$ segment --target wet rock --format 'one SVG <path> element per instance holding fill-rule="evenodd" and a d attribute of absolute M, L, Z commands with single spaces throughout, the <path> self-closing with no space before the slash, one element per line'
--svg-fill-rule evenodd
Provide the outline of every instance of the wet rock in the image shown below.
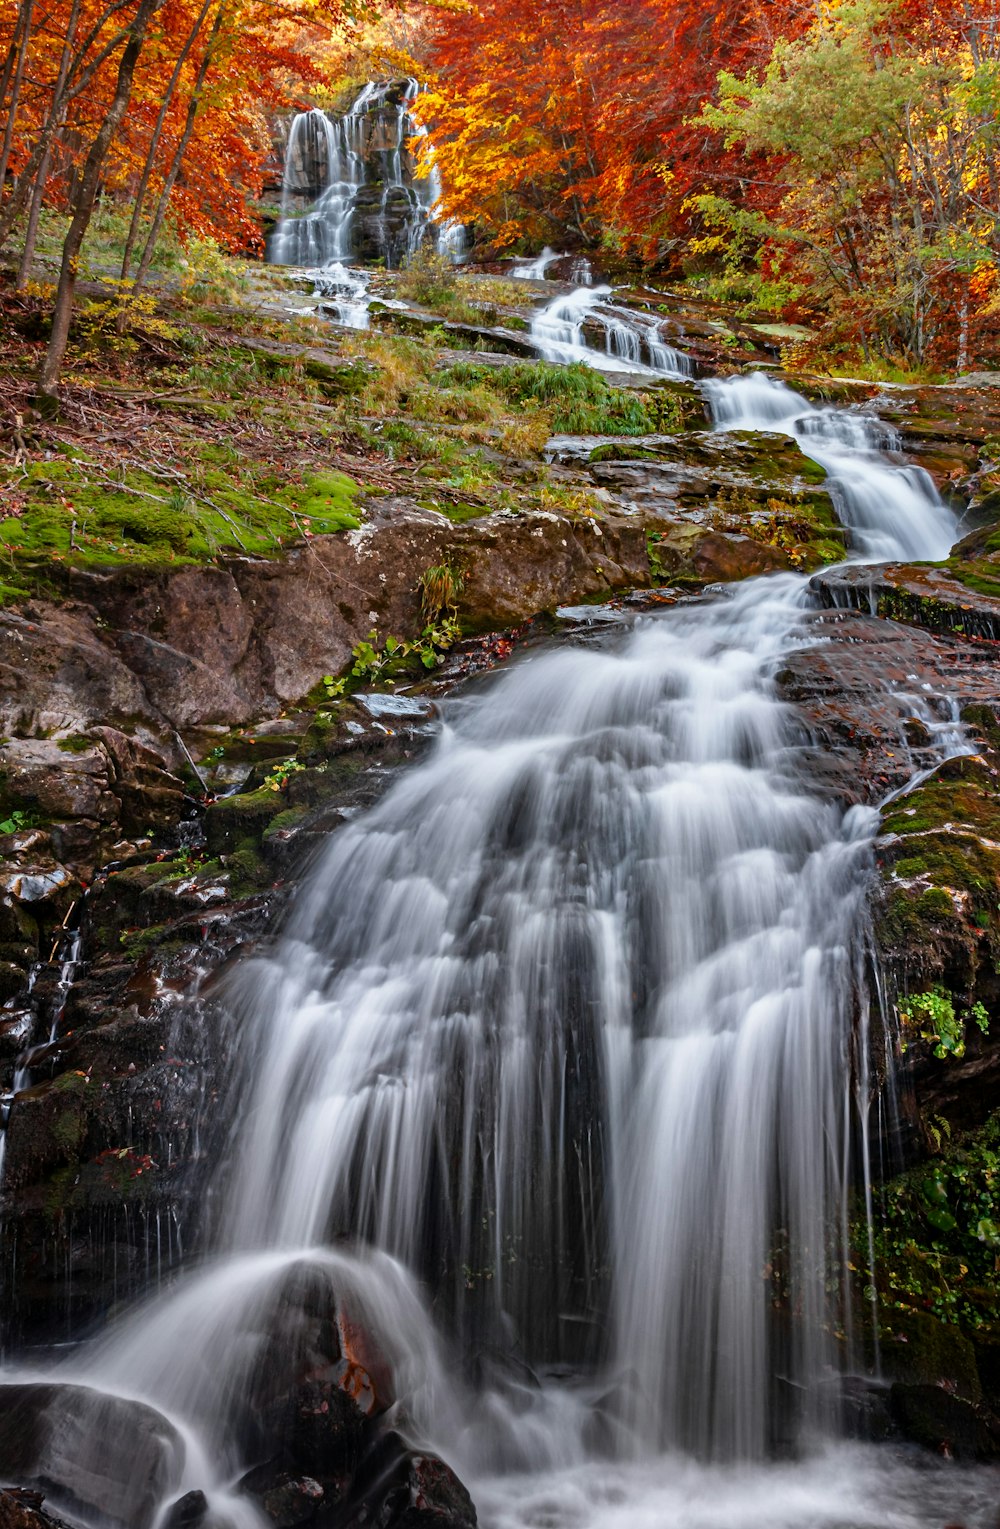
<path fill-rule="evenodd" d="M 880 1334 L 880 1349 L 885 1373 L 905 1386 L 946 1387 L 949 1392 L 973 1404 L 982 1401 L 982 1391 L 974 1346 L 956 1325 L 942 1322 L 929 1313 L 893 1311 Z"/>
<path fill-rule="evenodd" d="M 707 583 L 727 583 L 789 567 L 788 557 L 778 548 L 765 545 L 746 537 L 684 525 L 650 537 L 650 553 L 657 575 L 668 581 Z"/>
<path fill-rule="evenodd" d="M 885 894 L 878 927 L 887 967 L 903 988 L 918 991 L 945 976 L 950 990 L 969 994 L 981 983 L 979 994 L 991 1010 L 996 998 L 996 964 L 1000 946 L 997 894 L 1000 883 L 999 817 L 996 806 L 997 760 L 972 757 L 947 761 L 923 785 L 891 805 L 885 815 L 878 850 Z M 938 1105 L 957 1104 L 956 1093 L 986 1095 L 990 1077 L 982 1076 L 977 1090 L 962 1089 L 975 1071 L 991 1073 L 1000 1060 L 973 1035 L 966 1053 L 947 1069 L 929 1068 L 927 1079 Z M 968 1109 L 949 1110 L 946 1116 L 956 1124 L 970 1124 Z"/>
<path fill-rule="evenodd" d="M 180 1436 L 168 1421 L 146 1405 L 103 1394 L 85 1386 L 45 1384 L 9 1384 L 0 1386 L 0 1454 L 5 1475 L 50 1494 L 57 1509 L 97 1517 L 118 1529 L 150 1529 L 161 1501 L 179 1482 L 186 1449 Z"/>
<path fill-rule="evenodd" d="M 297 1470 L 324 1479 L 342 1477 L 353 1471 L 362 1455 L 367 1437 L 367 1416 L 353 1396 L 341 1388 L 339 1377 L 331 1371 L 329 1376 L 306 1381 L 271 1406 L 264 1416 L 264 1434 L 270 1439 L 278 1442 Z"/>
<path fill-rule="evenodd" d="M 5 1003 L 22 991 L 25 979 L 24 968 L 20 965 L 5 961 L 0 961 L 0 1004 Z M 0 1056 L 5 1051 L 5 1036 L 10 1035 L 10 1025 L 16 1022 L 8 1020 L 0 1024 Z"/>
<path fill-rule="evenodd" d="M 891 1389 L 891 1402 L 894 1419 L 905 1437 L 943 1456 L 960 1460 L 979 1460 L 1000 1458 L 1000 1428 L 996 1419 L 978 1409 L 971 1403 L 940 1386 L 897 1383 Z"/>
<path fill-rule="evenodd" d="M 890 1387 L 884 1383 L 871 1380 L 863 1376 L 844 1376 L 838 1383 L 839 1399 L 842 1428 L 847 1437 L 861 1441 L 882 1443 L 898 1435 L 891 1407 Z"/>
<path fill-rule="evenodd" d="M 787 656 L 777 677 L 781 690 L 808 724 L 816 747 L 809 760 L 818 787 L 831 789 L 845 801 L 876 804 L 891 791 L 904 788 L 917 772 L 934 767 L 940 758 L 925 720 L 947 725 L 954 697 L 960 706 L 980 705 L 996 694 L 1000 672 L 1000 648 L 990 644 L 971 644 L 951 635 L 936 636 L 878 619 L 862 611 L 830 611 L 809 618 L 815 642 Z"/>
<path fill-rule="evenodd" d="M 0 747 L 0 765 L 5 795 L 14 802 L 36 808 L 46 818 L 88 818 L 108 823 L 118 815 L 120 804 L 111 792 L 107 756 L 100 748 L 81 739 L 70 744 L 51 739 L 11 738 Z"/>
<path fill-rule="evenodd" d="M 620 516 L 581 525 L 564 516 L 539 511 L 511 519 L 497 515 L 462 528 L 467 571 L 459 608 L 466 625 L 474 630 L 499 629 L 516 625 L 536 613 L 626 588 L 649 586 L 650 574 L 643 530 Z"/>
<path fill-rule="evenodd" d="M 310 1522 L 321 1507 L 331 1505 L 342 1498 L 342 1491 L 330 1490 L 313 1478 L 306 1476 L 296 1476 L 272 1464 L 266 1464 L 249 1473 L 239 1484 L 239 1489 L 254 1499 L 261 1511 L 276 1529 L 295 1529 L 298 1525 Z"/>
<path fill-rule="evenodd" d="M 468 1492 L 453 1470 L 439 1457 L 411 1450 L 397 1433 L 389 1433 L 382 1438 L 366 1459 L 359 1474 L 356 1488 L 364 1522 L 376 1529 L 477 1529 L 476 1509 Z"/>
<path fill-rule="evenodd" d="M 34 907 L 48 903 L 57 903 L 67 907 L 73 896 L 67 900 L 63 895 L 76 888 L 75 878 L 65 866 L 37 864 L 17 869 L 6 874 L 0 874 L 0 889 L 16 902 Z"/>
<path fill-rule="evenodd" d="M 191 1490 L 170 1506 L 162 1522 L 162 1529 L 202 1529 L 208 1520 L 209 1510 L 208 1500 L 201 1490 Z"/>
<path fill-rule="evenodd" d="M 1000 566 L 995 594 L 987 592 L 989 586 L 983 576 L 974 572 L 981 564 L 967 562 L 956 553 L 946 567 L 931 565 L 890 565 L 847 567 L 814 575 L 811 586 L 829 608 L 858 609 L 888 619 L 911 623 L 936 633 L 952 633 L 979 639 L 1000 640 Z"/>
<path fill-rule="evenodd" d="M 184 800 L 183 782 L 169 771 L 163 755 L 120 731 L 109 727 L 91 728 L 91 736 L 100 741 L 108 759 L 111 788 L 120 803 L 119 819 L 123 831 L 143 833 L 151 828 L 163 830 L 173 826 L 180 815 Z"/>
<path fill-rule="evenodd" d="M 44 1498 L 41 1493 L 12 1488 L 7 1490 L 0 1490 L 0 1529 L 65 1529 L 63 1521 L 55 1518 L 43 1510 Z"/>

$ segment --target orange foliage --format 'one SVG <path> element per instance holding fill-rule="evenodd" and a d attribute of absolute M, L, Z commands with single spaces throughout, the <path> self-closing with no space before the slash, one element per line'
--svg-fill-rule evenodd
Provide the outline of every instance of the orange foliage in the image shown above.
<path fill-rule="evenodd" d="M 128 201 L 145 162 L 162 102 L 170 97 L 150 180 L 150 197 L 155 201 L 182 140 L 201 71 L 204 85 L 171 200 L 180 224 L 239 248 L 256 245 L 260 235 L 247 203 L 260 193 L 263 167 L 271 148 L 266 114 L 304 96 L 321 78 L 312 57 L 344 18 L 344 0 L 194 0 L 162 0 L 141 53 L 127 115 L 109 151 L 103 174 L 104 190 Z M 69 94 L 54 143 L 44 196 L 50 205 L 68 204 L 77 174 L 113 96 L 124 31 L 136 9 L 136 0 L 43 0 L 33 16 L 10 153 L 10 175 L 33 174 L 38 162 L 31 157 L 50 121 L 65 53 L 73 54 Z M 6 59 L 16 51 L 18 18 L 26 9 L 10 0 L 0 0 L 0 84 Z M 9 79 L 0 119 L 6 116 L 11 97 Z M 186 44 L 189 48 L 176 80 L 174 75 Z M 16 181 L 7 183 L 7 202 L 16 190 Z M 205 49 L 211 45 L 211 57 L 205 69 Z"/>
<path fill-rule="evenodd" d="M 429 54 L 431 85 L 420 110 L 434 137 L 447 191 L 447 214 L 479 225 L 498 246 L 565 238 L 595 245 L 600 240 L 656 258 L 677 232 L 683 203 L 693 187 L 719 171 L 718 137 L 688 124 L 712 92 L 720 68 L 743 70 L 767 61 L 777 37 L 793 35 L 815 10 L 812 0 L 722 0 L 711 7 L 698 0 L 500 0 L 480 0 L 476 7 L 438 17 Z"/>

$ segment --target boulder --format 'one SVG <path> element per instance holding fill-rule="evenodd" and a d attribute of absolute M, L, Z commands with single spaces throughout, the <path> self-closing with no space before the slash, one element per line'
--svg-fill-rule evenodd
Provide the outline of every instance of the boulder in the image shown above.
<path fill-rule="evenodd" d="M 76 1384 L 10 1383 L 0 1386 L 0 1458 L 5 1476 L 44 1492 L 60 1510 L 98 1517 L 114 1529 L 151 1529 L 161 1502 L 179 1483 L 185 1460 L 184 1441 L 171 1423 L 149 1406 Z"/>
<path fill-rule="evenodd" d="M 11 738 L 0 745 L 0 765 L 4 795 L 9 801 L 36 809 L 45 818 L 87 818 L 106 823 L 116 819 L 121 804 L 112 793 L 108 757 L 102 748 L 83 739 L 71 744 L 53 739 Z"/>
<path fill-rule="evenodd" d="M 65 1525 L 43 1510 L 44 1499 L 42 1494 L 18 1489 L 0 1490 L 0 1529 L 65 1529 Z"/>
<path fill-rule="evenodd" d="M 471 1496 L 453 1470 L 437 1456 L 411 1449 L 397 1432 L 389 1432 L 382 1437 L 363 1463 L 355 1487 L 360 1519 L 374 1529 L 476 1529 L 477 1515 Z"/>
<path fill-rule="evenodd" d="M 0 610 L 0 732 L 9 736 L 34 736 L 60 732 L 79 735 L 93 724 L 154 723 L 157 715 L 137 677 L 106 643 L 93 611 L 79 605 L 30 602 L 20 611 Z"/>
<path fill-rule="evenodd" d="M 1000 1426 L 993 1416 L 983 1412 L 968 1401 L 937 1385 L 897 1383 L 892 1386 L 891 1403 L 894 1418 L 903 1436 L 947 1458 L 963 1460 L 983 1460 L 1000 1458 Z"/>
<path fill-rule="evenodd" d="M 161 1529 L 203 1529 L 207 1522 L 209 1514 L 209 1505 L 204 1491 L 195 1489 L 188 1492 L 174 1502 L 168 1509 L 162 1522 Z"/>
<path fill-rule="evenodd" d="M 354 1397 L 341 1388 L 339 1371 L 332 1369 L 320 1377 L 305 1381 L 272 1404 L 263 1417 L 264 1436 L 280 1447 L 298 1471 L 325 1479 L 342 1477 L 353 1471 L 361 1457 L 367 1437 L 367 1416 Z"/>
<path fill-rule="evenodd" d="M 880 1349 L 884 1372 L 905 1386 L 946 1387 L 949 1392 L 971 1403 L 982 1401 L 982 1390 L 973 1343 L 954 1324 L 941 1322 L 930 1313 L 894 1311 L 880 1335 Z"/>

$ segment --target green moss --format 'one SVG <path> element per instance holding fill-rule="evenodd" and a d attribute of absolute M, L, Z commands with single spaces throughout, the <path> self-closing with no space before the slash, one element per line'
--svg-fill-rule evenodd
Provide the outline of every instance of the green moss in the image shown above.
<path fill-rule="evenodd" d="M 267 842 L 271 838 L 296 827 L 308 816 L 308 808 L 302 807 L 294 807 L 278 813 L 276 817 L 270 822 L 263 836 L 263 842 Z"/>
<path fill-rule="evenodd" d="M 4 519 L 0 533 L 0 551 L 13 573 L 0 588 L 0 599 L 24 599 L 56 563 L 80 566 L 149 565 L 210 560 L 218 554 L 237 551 L 270 556 L 306 533 L 329 534 L 357 527 L 357 485 L 340 472 L 315 473 L 300 484 L 287 484 L 270 468 L 197 469 L 186 486 L 138 470 L 124 474 L 119 484 L 95 478 L 87 465 L 68 460 L 33 463 L 16 484 L 24 505 L 20 516 Z M 0 491 L 12 474 L 0 469 Z"/>
<path fill-rule="evenodd" d="M 94 747 L 94 740 L 83 734 L 72 734 L 57 740 L 58 748 L 63 752 L 71 754 L 81 754 Z"/>
<path fill-rule="evenodd" d="M 996 861 L 992 852 L 971 835 L 957 832 L 953 834 L 925 834 L 915 843 L 912 852 L 895 861 L 895 872 L 900 879 L 910 881 L 924 879 L 959 890 L 985 891 L 996 886 Z"/>
<path fill-rule="evenodd" d="M 982 1392 L 974 1345 L 953 1322 L 945 1322 L 928 1312 L 895 1306 L 887 1314 L 881 1338 L 881 1355 L 883 1367 L 893 1379 L 912 1385 L 947 1385 L 972 1402 L 979 1402 Z"/>
<path fill-rule="evenodd" d="M 73 1071 L 60 1075 L 52 1085 L 53 1091 L 60 1099 L 51 1128 L 53 1138 L 65 1154 L 73 1154 L 78 1151 L 86 1132 L 86 1121 L 85 1104 L 91 1089 L 89 1079 L 78 1071 Z"/>
<path fill-rule="evenodd" d="M 78 1176 L 78 1164 L 74 1162 L 59 1169 L 51 1175 L 46 1182 L 43 1202 L 45 1215 L 52 1221 L 57 1221 L 68 1207 Z"/>
<path fill-rule="evenodd" d="M 465 503 L 446 502 L 433 506 L 444 514 L 451 523 L 457 525 L 465 524 L 473 520 L 479 519 L 490 513 L 490 507 Z"/>
<path fill-rule="evenodd" d="M 610 461 L 655 461 L 661 459 L 658 453 L 647 448 L 633 447 L 609 443 L 593 448 L 587 459 L 589 463 L 594 464 Z"/>
<path fill-rule="evenodd" d="M 163 944 L 168 926 L 163 923 L 142 930 L 123 932 L 119 937 L 122 954 L 131 962 L 138 962 L 150 950 Z"/>
<path fill-rule="evenodd" d="M 242 842 L 237 849 L 225 857 L 224 865 L 229 876 L 232 890 L 236 896 L 246 895 L 267 885 L 271 879 L 271 873 L 266 862 L 261 856 L 257 848 L 258 840 L 248 839 Z"/>
<path fill-rule="evenodd" d="M 688 427 L 695 419 L 704 424 L 703 406 L 690 389 L 658 388 L 644 392 L 615 388 L 598 372 L 583 364 L 560 366 L 542 362 L 494 368 L 471 362 L 461 362 L 437 372 L 436 379 L 443 387 L 479 388 L 494 393 L 515 409 L 542 406 L 550 411 L 554 434 L 631 436 L 675 432 Z"/>
<path fill-rule="evenodd" d="M 207 810 L 205 821 L 207 846 L 210 852 L 233 852 L 248 840 L 257 842 L 268 824 L 287 805 L 280 791 L 274 791 L 265 786 L 257 790 L 232 796 L 212 803 Z"/>
<path fill-rule="evenodd" d="M 996 1280 L 1000 1250 L 1000 1115 L 998 1111 L 977 1131 L 950 1141 L 946 1122 L 938 1122 L 940 1155 L 903 1173 L 884 1187 L 879 1197 L 879 1219 L 876 1229 L 876 1264 L 880 1293 L 891 1323 L 894 1313 L 929 1312 L 941 1321 L 959 1324 L 974 1332 L 1000 1324 L 1000 1281 Z"/>
<path fill-rule="evenodd" d="M 354 510 L 359 487 L 352 480 L 339 472 L 328 472 L 312 475 L 299 487 L 288 487 L 278 496 L 301 517 L 310 520 L 313 533 L 329 534 L 347 529 L 357 529 L 361 523 Z"/>

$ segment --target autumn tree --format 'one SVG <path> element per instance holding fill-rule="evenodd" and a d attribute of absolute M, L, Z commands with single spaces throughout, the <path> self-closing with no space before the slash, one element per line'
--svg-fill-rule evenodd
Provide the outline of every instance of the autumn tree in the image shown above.
<path fill-rule="evenodd" d="M 628 248 L 654 260 L 666 251 L 681 229 L 690 193 L 718 171 L 718 137 L 692 121 L 713 92 L 720 69 L 766 63 L 777 37 L 792 35 L 813 12 L 812 0 L 762 0 L 754 7 L 732 0 L 707 7 L 701 0 L 563 0 L 481 0 L 477 6 L 439 15 L 426 58 L 432 85 L 419 107 L 433 137 L 445 184 L 447 215 L 478 224 L 496 246 L 557 241 Z"/>
<path fill-rule="evenodd" d="M 40 397 L 53 397 L 67 343 L 81 249 L 98 197 L 117 201 L 132 211 L 121 274 L 128 284 L 144 281 L 168 208 L 188 228 L 217 235 L 235 247 L 259 242 L 259 227 L 249 205 L 260 192 L 262 167 L 272 147 L 266 114 L 286 105 L 290 79 L 320 84 L 321 75 L 311 55 L 346 17 L 371 13 L 364 0 L 44 0 L 26 0 L 20 6 L 0 0 L 0 247 L 24 231 L 17 275 L 22 286 L 29 275 L 42 205 L 66 209 L 70 219 L 62 259 L 50 341 L 39 385 Z"/>
<path fill-rule="evenodd" d="M 752 248 L 762 268 L 792 278 L 816 318 L 869 354 L 901 358 L 911 366 L 946 357 L 962 370 L 968 363 L 974 328 L 989 313 L 1000 254 L 1000 185 L 997 168 L 1000 129 L 1000 3 L 984 0 L 932 7 L 914 0 L 843 0 L 822 7 L 809 31 L 796 42 L 778 43 L 764 73 L 721 75 L 718 103 L 705 106 L 701 121 L 724 135 L 726 147 L 761 156 L 761 174 L 753 190 L 702 196 L 700 209 L 716 229 L 715 245 L 740 259 Z"/>

